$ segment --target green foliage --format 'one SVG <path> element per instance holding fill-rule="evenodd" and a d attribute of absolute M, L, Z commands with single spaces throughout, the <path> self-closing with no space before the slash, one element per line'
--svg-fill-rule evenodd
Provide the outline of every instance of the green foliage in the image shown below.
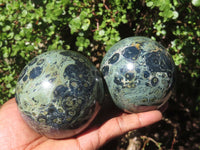
<path fill-rule="evenodd" d="M 200 36 L 200 28 L 199 24 L 195 21 L 200 19 L 200 17 L 198 14 L 199 9 L 193 8 L 191 5 L 191 1 L 165 0 L 166 1 L 160 0 L 146 0 L 146 6 L 158 12 L 159 12 L 157 17 L 153 22 L 153 27 L 156 31 L 156 36 L 162 38 L 166 38 L 167 35 L 171 40 L 171 43 L 169 43 L 170 47 L 169 48 L 170 52 L 173 53 L 173 58 L 176 64 L 182 72 L 189 72 L 189 74 L 193 77 L 197 77 L 197 79 L 200 75 L 199 69 L 198 69 L 200 65 L 199 61 L 199 57 L 200 53 L 199 46 L 200 41 L 198 37 Z"/>
<path fill-rule="evenodd" d="M 173 2 L 172 4 L 170 0 L 146 0 L 146 3 L 147 7 L 152 7 L 150 8 L 158 7 L 160 12 L 159 13 L 160 16 L 164 18 L 164 21 L 166 21 L 171 18 L 173 19 L 177 19 L 178 18 L 178 14 L 180 14 L 175 10 L 175 6 L 177 6 L 179 4 L 177 0 L 173 0 Z"/>
<path fill-rule="evenodd" d="M 20 1 L 8 0 L 1 0 L 0 5 L 0 94 L 0 105 L 9 98 L 14 96 L 17 79 L 20 72 L 25 65 L 29 61 L 35 56 L 47 50 L 60 49 L 70 49 L 80 51 L 84 54 L 92 57 L 96 56 L 98 50 L 98 55 L 102 56 L 104 51 L 106 51 L 115 43 L 121 39 L 130 36 L 141 35 L 150 37 L 165 45 L 173 56 L 175 62 L 180 71 L 188 74 L 195 79 L 200 77 L 200 70 L 199 72 L 200 62 L 199 58 L 200 52 L 200 26 L 199 22 L 200 18 L 199 14 L 200 8 L 194 6 L 190 0 L 129 0 L 116 0 L 112 1 L 100 0 L 53 0 L 49 1 L 45 0 L 41 1 L 37 0 Z"/>
<path fill-rule="evenodd" d="M 192 4 L 197 7 L 199 7 L 200 5 L 200 0 L 192 0 Z"/>
<path fill-rule="evenodd" d="M 2 1 L 0 5 L 0 54 L 1 58 L 0 63 L 0 82 L 1 102 L 2 104 L 8 97 L 12 97 L 14 95 L 17 76 L 22 68 L 31 58 L 47 49 L 57 49 L 67 46 L 63 45 L 63 41 L 60 37 L 60 28 L 66 25 L 67 20 L 64 16 L 65 8 L 63 5 L 67 5 L 70 1 L 58 1 L 54 0 L 49 3 L 47 1 L 39 2 L 42 4 L 37 4 L 37 1 L 26 1 L 28 2 L 8 0 L 9 1 Z"/>

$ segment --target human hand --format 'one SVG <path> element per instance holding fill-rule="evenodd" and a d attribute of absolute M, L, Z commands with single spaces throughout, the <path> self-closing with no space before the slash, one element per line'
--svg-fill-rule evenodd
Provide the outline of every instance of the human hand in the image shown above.
<path fill-rule="evenodd" d="M 121 135 L 129 131 L 149 125 L 154 123 L 158 121 L 162 118 L 162 114 L 158 111 L 151 111 L 142 113 L 132 114 L 121 113 L 121 114 L 112 118 L 107 119 L 103 124 L 99 125 L 95 125 L 95 120 L 92 125 L 92 126 L 82 133 L 74 137 L 60 140 L 49 139 L 37 133 L 33 130 L 24 122 L 19 113 L 15 99 L 11 99 L 3 105 L 0 111 L 0 146 L 1 150 L 47 150 L 58 150 L 56 149 L 63 150 L 94 150 L 99 148 L 107 142 L 113 138 Z"/>

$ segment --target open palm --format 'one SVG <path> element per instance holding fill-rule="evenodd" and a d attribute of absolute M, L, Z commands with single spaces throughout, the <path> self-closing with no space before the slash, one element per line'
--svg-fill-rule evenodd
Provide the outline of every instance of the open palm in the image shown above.
<path fill-rule="evenodd" d="M 37 133 L 28 126 L 23 120 L 20 115 L 18 111 L 17 106 L 15 99 L 11 99 L 3 105 L 0 111 L 0 150 L 28 150 L 32 149 L 43 150 L 47 149 L 48 150 L 58 150 L 56 149 L 63 150 L 68 150 L 66 149 L 75 150 L 93 150 L 97 149 L 110 140 L 115 137 L 123 134 L 128 131 L 146 126 L 156 122 L 160 120 L 162 116 L 159 111 L 152 111 L 143 113 L 133 114 L 128 114 L 122 113 L 118 116 L 108 119 L 99 125 L 93 125 L 87 130 L 81 134 L 75 137 L 66 139 L 59 140 L 49 139 Z"/>

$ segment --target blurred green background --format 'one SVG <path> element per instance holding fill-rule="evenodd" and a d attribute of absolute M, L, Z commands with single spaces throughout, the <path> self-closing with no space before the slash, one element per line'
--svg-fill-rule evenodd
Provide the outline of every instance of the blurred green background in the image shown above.
<path fill-rule="evenodd" d="M 103 56 L 112 45 L 121 39 L 131 36 L 147 36 L 157 41 L 167 48 L 174 60 L 177 67 L 177 82 L 176 91 L 170 101 L 176 108 L 169 108 L 169 110 L 178 112 L 183 111 L 189 113 L 192 119 L 200 117 L 200 14 L 199 0 L 194 1 L 188 0 L 115 0 L 111 1 L 105 0 L 26 0 L 0 0 L 0 91 L 0 106 L 15 95 L 15 86 L 19 75 L 24 66 L 34 57 L 46 51 L 57 49 L 69 49 L 80 52 L 92 60 L 98 68 Z"/>

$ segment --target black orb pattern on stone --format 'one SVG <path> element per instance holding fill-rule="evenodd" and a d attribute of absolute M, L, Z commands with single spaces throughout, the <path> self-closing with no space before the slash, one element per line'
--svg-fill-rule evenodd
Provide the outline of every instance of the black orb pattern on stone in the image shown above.
<path fill-rule="evenodd" d="M 54 93 L 54 97 L 57 98 L 65 98 L 63 97 L 67 96 L 67 92 L 68 88 L 63 85 L 60 85 L 56 87 L 53 93 Z"/>
<path fill-rule="evenodd" d="M 150 70 L 150 71 L 155 72 L 168 72 L 166 71 L 171 70 L 173 65 L 172 66 L 171 59 L 170 61 L 168 57 L 166 57 L 166 55 L 164 53 L 160 52 L 154 52 L 146 54 L 146 63 Z"/>
<path fill-rule="evenodd" d="M 153 77 L 151 80 L 151 82 L 152 86 L 156 86 L 159 81 L 160 80 L 156 77 Z"/>
<path fill-rule="evenodd" d="M 125 75 L 126 80 L 127 80 L 131 81 L 134 77 L 134 73 L 130 72 L 127 72 Z"/>
<path fill-rule="evenodd" d="M 66 119 L 66 115 L 69 115 L 64 113 L 65 112 L 59 112 L 59 111 L 54 105 L 50 105 L 47 110 L 48 114 L 47 113 L 48 118 L 47 118 L 44 116 L 41 117 L 46 118 L 46 124 L 48 124 L 50 126 L 54 127 L 56 129 L 61 129 L 63 130 L 68 128 Z"/>
<path fill-rule="evenodd" d="M 27 65 L 31 66 L 34 65 L 37 61 L 39 59 L 35 58 Z"/>
<path fill-rule="evenodd" d="M 109 66 L 105 66 L 102 68 L 102 72 L 103 76 L 106 76 L 108 74 L 109 70 Z"/>
<path fill-rule="evenodd" d="M 150 75 L 151 74 L 147 71 L 144 71 L 144 78 L 148 78 Z"/>
<path fill-rule="evenodd" d="M 64 78 L 68 77 L 70 78 L 77 79 L 77 80 L 81 78 L 84 78 L 82 79 L 86 80 L 88 79 L 88 75 L 91 76 L 87 73 L 89 72 L 89 68 L 87 66 L 80 62 L 76 61 L 76 63 L 74 64 L 72 64 L 66 67 L 64 71 L 64 75 L 63 73 Z"/>
<path fill-rule="evenodd" d="M 37 67 L 33 68 L 30 72 L 30 79 L 34 79 L 39 76 L 40 76 L 40 75 L 42 72 L 43 68 L 41 67 Z"/>
<path fill-rule="evenodd" d="M 154 52 L 150 53 L 149 52 L 146 56 L 146 63 L 150 70 L 150 71 L 155 72 L 161 72 L 162 71 L 159 64 L 160 55 L 159 57 L 158 53 Z"/>
<path fill-rule="evenodd" d="M 123 86 L 123 81 L 122 83 L 123 77 L 119 76 L 115 76 L 114 78 L 114 82 L 115 84 Z"/>
<path fill-rule="evenodd" d="M 70 84 L 70 87 L 71 91 L 72 91 L 77 94 L 77 95 L 82 93 L 84 90 L 89 92 L 89 88 L 88 90 L 89 85 L 85 82 L 73 79 L 72 81 L 71 79 L 69 86 Z"/>
<path fill-rule="evenodd" d="M 66 56 L 71 56 L 69 51 L 64 51 L 60 52 L 61 55 Z"/>
<path fill-rule="evenodd" d="M 138 57 L 140 53 L 140 52 L 136 47 L 132 46 L 125 48 L 122 53 L 123 56 L 128 59 L 132 60 L 136 60 Z"/>
<path fill-rule="evenodd" d="M 91 74 L 87 74 L 89 73 L 89 68 L 85 65 L 79 62 L 76 62 L 76 64 L 73 64 L 66 67 L 64 73 L 64 78 L 68 77 L 70 81 L 70 87 L 73 92 L 77 94 L 81 94 L 82 92 L 86 91 L 90 93 L 93 85 L 94 80 L 93 82 L 92 80 L 91 86 L 90 84 L 89 86 L 87 81 L 89 81 L 90 80 Z"/>
<path fill-rule="evenodd" d="M 74 64 L 70 64 L 72 65 L 67 66 L 64 71 L 64 74 L 63 75 L 65 79 L 67 76 L 71 78 L 76 78 L 77 77 L 76 72 L 80 71 L 79 70 L 79 66 Z"/>
<path fill-rule="evenodd" d="M 117 53 L 113 55 L 108 61 L 109 64 L 113 64 L 118 61 L 120 55 L 121 54 Z"/>
<path fill-rule="evenodd" d="M 26 80 L 27 82 L 28 77 L 26 74 L 23 78 L 24 83 Z"/>

